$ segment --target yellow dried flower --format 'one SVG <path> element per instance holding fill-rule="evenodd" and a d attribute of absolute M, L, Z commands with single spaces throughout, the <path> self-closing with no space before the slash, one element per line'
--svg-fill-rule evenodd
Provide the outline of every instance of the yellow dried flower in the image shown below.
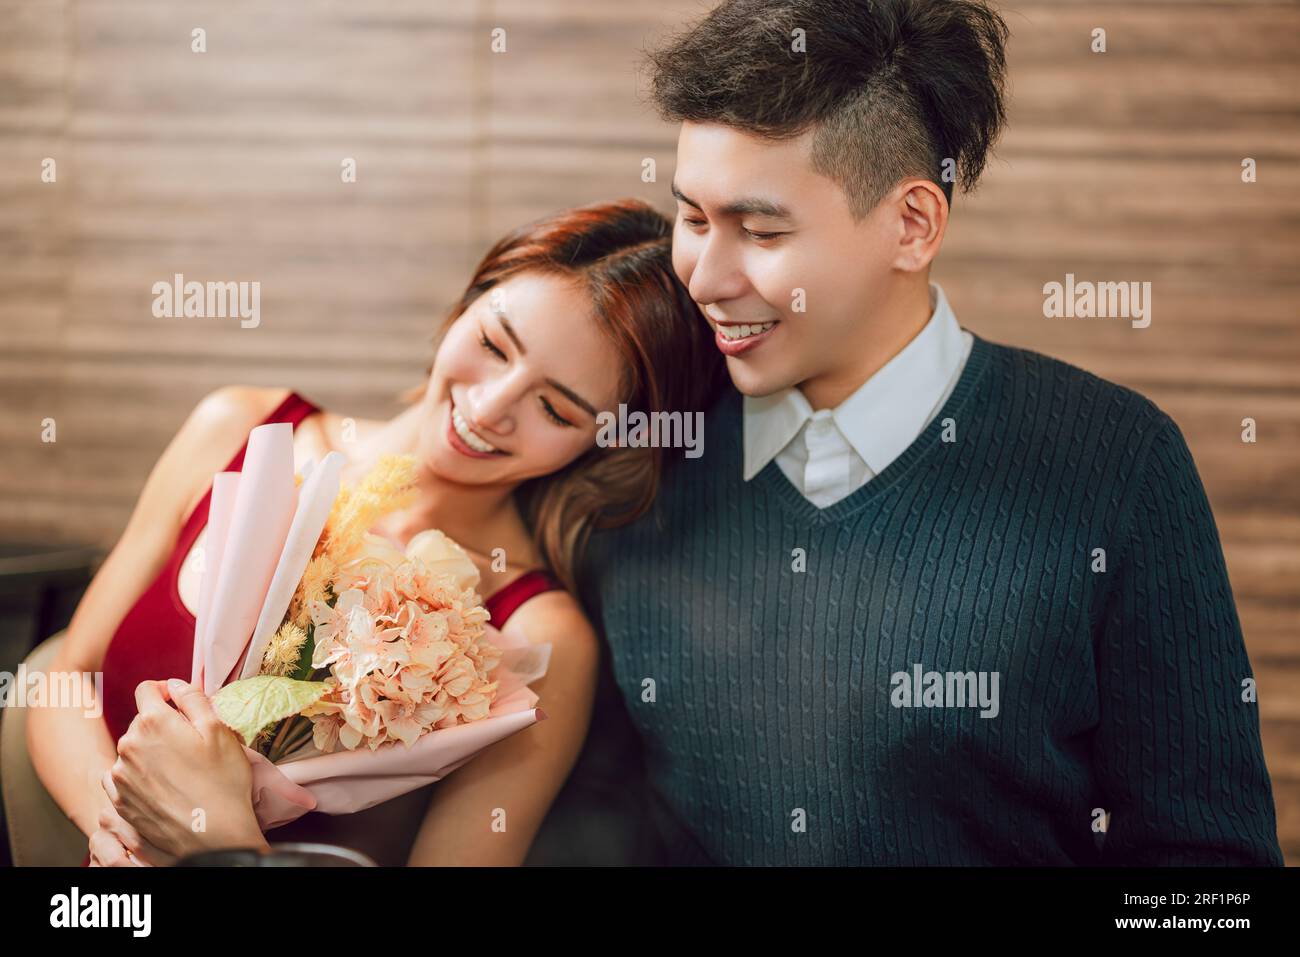
<path fill-rule="evenodd" d="M 411 503 L 417 494 L 415 485 L 416 461 L 413 455 L 386 455 L 381 457 L 356 489 L 342 485 L 310 561 L 290 603 L 287 620 L 304 630 L 311 621 L 310 610 L 312 601 L 327 601 L 331 596 L 331 584 L 338 579 L 341 567 L 361 550 L 366 534 L 379 518 Z"/>
<path fill-rule="evenodd" d="M 384 455 L 355 490 L 343 486 L 327 521 L 323 539 L 324 549 L 341 565 L 360 549 L 365 535 L 379 518 L 411 503 L 417 494 L 415 483 L 416 468 L 414 455 Z"/>
<path fill-rule="evenodd" d="M 338 566 L 332 555 L 327 552 L 322 552 L 310 560 L 291 602 L 287 618 L 304 629 L 310 621 L 311 601 L 327 601 L 330 596 L 330 585 L 337 578 Z"/>
<path fill-rule="evenodd" d="M 305 643 L 308 637 L 306 631 L 291 621 L 286 621 L 268 642 L 264 655 L 260 673 L 279 676 L 291 676 L 296 669 Z"/>

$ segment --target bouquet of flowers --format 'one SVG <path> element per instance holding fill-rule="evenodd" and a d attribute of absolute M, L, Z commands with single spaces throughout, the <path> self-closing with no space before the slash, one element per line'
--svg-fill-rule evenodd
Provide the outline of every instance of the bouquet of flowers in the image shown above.
<path fill-rule="evenodd" d="M 494 630 L 476 590 L 480 574 L 461 548 L 435 528 L 417 534 L 403 551 L 368 530 L 381 516 L 408 503 L 414 492 L 414 458 L 385 456 L 355 489 L 340 486 L 343 455 L 333 452 L 294 475 L 291 424 L 275 422 L 252 430 L 241 472 L 219 473 L 213 480 L 191 680 L 202 683 L 221 719 L 243 738 L 254 773 L 254 806 L 264 830 L 314 810 L 335 814 L 359 811 L 446 776 L 487 746 L 545 717 L 528 685 L 545 673 L 551 647 Z"/>

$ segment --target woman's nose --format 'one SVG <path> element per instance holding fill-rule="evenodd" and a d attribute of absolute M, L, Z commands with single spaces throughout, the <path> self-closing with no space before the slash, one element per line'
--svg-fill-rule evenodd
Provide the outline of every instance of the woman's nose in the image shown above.
<path fill-rule="evenodd" d="M 472 385 L 467 392 L 470 408 L 464 411 L 472 426 L 502 435 L 509 435 L 514 429 L 513 407 L 518 400 L 519 390 L 509 375 L 494 378 Z"/>

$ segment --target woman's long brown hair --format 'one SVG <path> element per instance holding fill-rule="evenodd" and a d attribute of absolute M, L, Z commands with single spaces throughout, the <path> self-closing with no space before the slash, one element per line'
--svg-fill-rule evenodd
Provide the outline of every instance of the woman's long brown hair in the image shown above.
<path fill-rule="evenodd" d="M 481 261 L 467 287 L 438 332 L 438 337 L 479 297 L 516 274 L 537 270 L 583 281 L 593 301 L 595 319 L 620 355 L 620 399 L 631 411 L 692 413 L 706 409 L 726 381 L 725 367 L 708 325 L 671 268 L 671 221 L 645 202 L 628 199 L 565 210 L 517 229 L 496 243 Z M 595 446 L 560 471 L 525 482 L 516 493 L 522 516 L 550 569 L 570 591 L 576 590 L 576 564 L 592 531 L 630 523 L 646 513 L 654 501 L 668 456 L 683 451 L 660 448 L 604 448 Z M 427 382 L 401 396 L 408 403 L 422 398 Z"/>

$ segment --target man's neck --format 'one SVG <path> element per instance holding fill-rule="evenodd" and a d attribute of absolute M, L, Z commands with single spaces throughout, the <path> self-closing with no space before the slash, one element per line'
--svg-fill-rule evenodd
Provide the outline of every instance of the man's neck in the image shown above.
<path fill-rule="evenodd" d="M 900 285 L 896 293 L 880 306 L 874 316 L 864 320 L 860 335 L 852 348 L 843 350 L 844 360 L 826 372 L 799 383 L 798 387 L 814 411 L 836 408 L 904 349 L 925 327 L 933 312 L 930 300 L 928 276 L 919 281 Z"/>

